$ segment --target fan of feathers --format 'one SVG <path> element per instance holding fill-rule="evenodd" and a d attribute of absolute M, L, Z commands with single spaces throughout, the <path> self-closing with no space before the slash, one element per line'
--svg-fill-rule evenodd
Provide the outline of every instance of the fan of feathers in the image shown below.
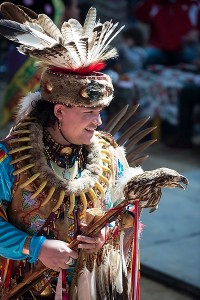
<path fill-rule="evenodd" d="M 73 72 L 82 73 L 87 72 L 97 71 L 103 68 L 106 60 L 116 57 L 117 53 L 116 49 L 110 46 L 111 42 L 124 26 L 116 31 L 118 23 L 114 24 L 110 20 L 103 23 L 96 21 L 96 10 L 93 6 L 88 11 L 83 27 L 76 19 L 70 19 L 64 22 L 60 30 L 47 15 L 43 14 L 38 15 L 34 12 L 24 7 L 15 5 L 8 2 L 1 3 L 0 10 L 5 19 L 0 20 L 0 34 L 9 39 L 20 44 L 18 48 L 19 52 L 36 58 L 39 64 L 50 67 L 59 68 Z"/>

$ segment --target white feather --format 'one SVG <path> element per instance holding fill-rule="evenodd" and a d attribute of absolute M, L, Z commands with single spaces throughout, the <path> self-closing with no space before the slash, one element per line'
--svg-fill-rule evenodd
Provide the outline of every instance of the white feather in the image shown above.
<path fill-rule="evenodd" d="M 120 257 L 119 262 L 118 271 L 116 275 L 116 281 L 115 279 L 116 289 L 117 293 L 122 294 L 123 292 L 123 283 L 122 279 L 123 263 L 124 258 L 123 255 L 123 244 L 124 232 L 121 232 L 120 235 Z"/>
<path fill-rule="evenodd" d="M 35 29 L 30 27 L 31 26 L 21 24 L 14 21 L 4 20 L 0 20 L 0 33 L 2 34 L 9 39 L 10 39 L 21 44 L 29 46 L 38 49 L 43 49 L 44 47 L 54 45 L 57 41 L 53 39 L 40 31 L 36 30 Z"/>
<path fill-rule="evenodd" d="M 30 113 L 33 107 L 32 108 L 32 103 L 35 102 L 39 101 L 41 99 L 41 95 L 40 92 L 31 93 L 31 92 L 24 97 L 20 100 L 19 104 L 19 108 L 17 116 L 17 120 L 23 119 L 24 117 Z"/>
<path fill-rule="evenodd" d="M 114 291 L 116 286 L 116 280 L 117 274 L 119 271 L 120 260 L 120 256 L 119 251 L 113 248 L 114 249 L 110 249 L 109 254 L 110 271 L 110 280 L 112 288 L 112 291 Z"/>
<path fill-rule="evenodd" d="M 105 49 L 112 41 L 120 32 L 124 27 L 123 25 L 121 28 L 120 26 L 120 29 L 116 32 L 115 33 L 107 42 L 103 48 L 102 46 L 99 54 L 101 54 Z M 113 31 L 111 31 L 110 33 L 109 31 L 109 36 L 110 36 Z M 115 25 L 117 24 L 115 24 L 113 27 L 115 26 L 115 29 L 117 27 Z"/>
<path fill-rule="evenodd" d="M 118 179 L 116 185 L 116 186 L 112 195 L 112 199 L 113 203 L 114 203 L 120 199 L 124 198 L 123 192 L 124 190 L 125 185 L 135 176 L 143 173 L 144 172 L 142 168 L 141 167 L 137 167 L 133 168 L 134 167 L 128 167 L 124 172 L 123 176 Z"/>
<path fill-rule="evenodd" d="M 76 20 L 74 19 L 69 19 L 68 22 L 70 24 L 73 37 L 74 41 L 75 40 L 81 39 L 79 38 L 81 37 L 83 32 L 83 28 L 81 24 Z"/>
<path fill-rule="evenodd" d="M 99 37 L 94 46 L 92 55 L 91 56 L 92 60 L 97 54 L 98 53 L 99 53 L 102 48 L 103 47 L 106 40 L 110 34 L 108 33 L 113 24 L 112 23 L 107 21 L 107 22 L 104 23 L 102 27 L 101 33 Z M 117 26 L 118 24 L 119 23 L 115 24 Z"/>
<path fill-rule="evenodd" d="M 43 28 L 44 32 L 48 34 L 51 37 L 58 42 L 58 41 L 62 41 L 63 38 L 61 33 L 59 29 L 58 28 L 48 16 L 44 14 L 40 14 L 39 13 L 38 18 L 35 22 Z"/>
<path fill-rule="evenodd" d="M 96 263 L 95 261 L 94 266 L 92 272 L 90 274 L 91 281 L 91 285 L 90 289 L 91 297 L 92 300 L 96 300 Z"/>
<path fill-rule="evenodd" d="M 109 247 L 111 250 L 111 248 L 110 244 L 105 244 L 104 247 L 102 255 L 103 259 L 97 267 L 97 273 L 96 271 L 97 277 L 97 284 L 99 293 L 102 300 L 110 299 L 110 294 L 109 283 L 110 285 L 109 279 L 110 281 L 109 274 L 110 270 L 109 257 L 108 252 L 109 254 Z"/>
<path fill-rule="evenodd" d="M 73 60 L 74 61 L 73 66 L 74 68 L 79 67 L 82 65 L 79 50 L 78 52 L 77 46 L 75 42 L 71 42 L 70 45 L 69 43 L 67 48 L 69 52 L 69 54 Z"/>
<path fill-rule="evenodd" d="M 43 33 L 32 28 L 31 29 L 31 30 L 33 34 L 36 39 L 36 43 L 32 41 L 32 35 L 27 35 L 27 41 L 23 35 L 19 41 L 19 43 L 21 43 L 25 45 L 31 45 L 35 48 L 37 49 L 39 46 L 39 49 L 43 49 L 45 45 L 46 46 L 51 46 L 57 43 L 58 42 L 54 39 Z M 39 41 L 39 45 L 38 43 Z"/>
<path fill-rule="evenodd" d="M 68 68 L 73 68 L 77 65 L 76 60 L 76 56 L 74 57 L 72 53 L 67 50 L 67 49 L 60 45 L 55 45 L 54 47 L 50 48 L 46 48 L 42 50 L 35 50 L 28 48 L 24 46 L 20 48 L 20 51 L 24 52 L 24 53 L 34 57 L 38 59 L 40 61 L 46 64 L 51 66 L 55 66 L 63 68 L 63 67 Z"/>
<path fill-rule="evenodd" d="M 68 22 L 64 22 L 61 28 L 61 32 L 64 40 L 64 46 L 65 46 L 70 42 L 73 40 L 73 36 L 71 28 L 71 26 Z"/>
<path fill-rule="evenodd" d="M 97 31 L 95 31 L 95 35 L 93 37 L 93 41 L 91 41 L 90 45 L 91 49 L 89 57 L 90 60 L 92 61 L 95 56 L 96 58 L 96 54 L 97 54 L 100 47 L 100 45 L 104 35 L 105 35 L 105 29 L 107 25 L 105 25 L 105 23 L 108 24 L 108 22 L 105 22 L 101 27 L 100 25 L 100 30 L 99 32 L 97 28 Z M 94 31 L 95 29 L 96 29 L 95 27 Z"/>
<path fill-rule="evenodd" d="M 41 32 L 44 33 L 44 32 L 43 28 L 39 25 L 38 24 L 26 21 L 27 22 L 23 23 L 25 25 L 30 27 L 31 28 Z"/>
<path fill-rule="evenodd" d="M 108 39 L 114 31 L 118 25 L 118 23 L 114 24 L 114 25 L 110 22 L 105 22 L 103 25 L 101 34 L 97 43 L 98 44 L 95 44 L 91 52 L 90 56 L 90 60 L 92 61 L 96 59 L 97 60 L 105 60 L 111 57 L 113 57 L 117 56 L 117 51 L 112 49 L 113 52 L 109 54 L 108 52 L 109 50 L 109 45 L 110 43 L 117 34 L 121 31 L 123 27 L 121 27 L 108 41 Z"/>
<path fill-rule="evenodd" d="M 88 12 L 86 16 L 86 17 L 83 28 L 83 36 L 85 36 L 89 37 L 92 33 L 95 25 L 96 19 L 96 9 L 93 7 L 91 7 Z"/>
<path fill-rule="evenodd" d="M 78 41 L 75 41 L 76 50 L 78 55 L 80 59 L 80 66 L 84 64 L 87 59 L 87 54 L 88 50 L 87 52 L 88 46 L 88 40 L 87 38 L 83 38 Z"/>

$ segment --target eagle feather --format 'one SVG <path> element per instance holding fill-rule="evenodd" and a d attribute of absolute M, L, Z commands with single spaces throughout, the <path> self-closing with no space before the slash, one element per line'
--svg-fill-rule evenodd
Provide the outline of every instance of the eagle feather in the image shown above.
<path fill-rule="evenodd" d="M 0 7 L 1 12 L 5 18 L 22 24 L 26 22 L 26 21 L 31 22 L 31 19 L 25 11 L 18 6 L 12 3 L 4 2 L 6 3 L 2 3 Z M 36 16 L 37 18 L 37 15 Z"/>
<path fill-rule="evenodd" d="M 91 7 L 88 12 L 86 16 L 85 21 L 83 27 L 83 36 L 91 36 L 92 33 L 95 25 L 96 19 L 96 9 L 92 7 Z"/>
<path fill-rule="evenodd" d="M 17 50 L 23 54 L 27 54 L 32 57 L 36 58 L 42 64 L 46 66 L 71 69 L 75 71 L 77 69 L 89 67 L 91 65 L 98 64 L 109 59 L 117 56 L 117 52 L 115 48 L 111 47 L 110 43 L 117 34 L 122 30 L 123 26 L 118 30 L 116 31 L 118 23 L 114 24 L 110 21 L 102 24 L 99 22 L 96 23 L 96 9 L 92 7 L 88 11 L 83 27 L 76 19 L 69 19 L 68 22 L 64 22 L 60 30 L 47 15 L 43 14 L 38 15 L 33 13 L 29 15 L 22 9 L 20 7 L 7 3 L 1 6 L 1 11 L 8 20 L 0 20 L 0 33 L 7 38 L 20 44 Z M 33 14 L 34 18 L 30 18 Z"/>
<path fill-rule="evenodd" d="M 33 28 L 27 25 L 25 25 L 18 23 L 14 21 L 6 20 L 0 20 L 0 34 L 4 35 L 7 38 L 11 40 L 20 44 L 35 48 L 36 49 L 43 49 L 44 47 L 48 47 L 55 44 L 57 41 L 45 34 L 40 31 Z"/>
<path fill-rule="evenodd" d="M 43 14 L 39 14 L 37 20 L 34 22 L 39 25 L 47 35 L 51 37 L 58 42 L 62 43 L 63 41 L 63 37 L 60 31 L 56 25 L 54 23 L 47 15 Z"/>

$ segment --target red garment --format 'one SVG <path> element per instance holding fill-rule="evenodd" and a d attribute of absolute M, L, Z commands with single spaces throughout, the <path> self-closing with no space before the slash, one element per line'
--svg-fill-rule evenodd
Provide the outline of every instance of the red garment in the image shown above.
<path fill-rule="evenodd" d="M 138 4 L 135 9 L 135 17 L 140 21 L 146 23 L 150 26 L 150 32 L 149 45 L 169 52 L 178 51 L 182 49 L 183 38 L 187 33 L 193 29 L 197 29 L 200 34 L 200 4 L 195 0 L 178 0 L 174 3 L 171 3 L 166 0 L 147 0 Z"/>

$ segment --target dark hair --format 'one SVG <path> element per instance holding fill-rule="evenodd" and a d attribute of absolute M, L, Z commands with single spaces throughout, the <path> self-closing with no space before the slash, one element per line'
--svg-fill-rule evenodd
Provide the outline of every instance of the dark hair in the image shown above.
<path fill-rule="evenodd" d="M 57 121 L 57 119 L 54 113 L 54 108 L 55 104 L 42 99 L 35 102 L 33 102 L 32 105 L 33 108 L 30 114 L 31 117 L 35 117 L 42 126 L 49 127 L 53 127 Z"/>
<path fill-rule="evenodd" d="M 144 36 L 142 30 L 140 28 L 133 26 L 135 27 L 131 27 L 122 32 L 123 37 L 126 38 L 130 38 L 134 40 L 135 41 L 135 45 L 143 47 L 145 42 L 144 40 Z"/>

